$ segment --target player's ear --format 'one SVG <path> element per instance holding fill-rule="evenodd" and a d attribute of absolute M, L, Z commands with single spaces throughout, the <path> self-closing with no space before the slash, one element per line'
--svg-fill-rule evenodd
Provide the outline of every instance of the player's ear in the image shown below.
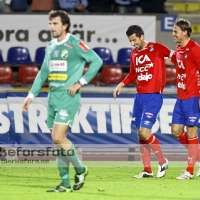
<path fill-rule="evenodd" d="M 141 35 L 140 38 L 142 40 L 144 40 L 144 35 Z"/>
<path fill-rule="evenodd" d="M 67 30 L 69 26 L 70 25 L 66 23 L 66 24 L 63 25 L 63 30 L 64 28 L 67 32 Z"/>

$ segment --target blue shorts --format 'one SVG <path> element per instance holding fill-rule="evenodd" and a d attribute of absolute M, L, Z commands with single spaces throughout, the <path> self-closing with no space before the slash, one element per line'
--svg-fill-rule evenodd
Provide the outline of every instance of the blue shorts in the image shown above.
<path fill-rule="evenodd" d="M 182 124 L 186 126 L 198 126 L 199 128 L 199 123 L 198 123 L 200 115 L 199 106 L 199 97 L 194 97 L 186 100 L 183 100 L 177 99 L 174 107 L 172 119 L 172 124 Z"/>
<path fill-rule="evenodd" d="M 160 110 L 163 103 L 163 98 L 162 94 L 153 93 L 151 94 L 136 94 L 134 104 L 132 115 L 132 124 L 136 125 L 137 129 L 138 129 L 141 127 L 151 129 L 153 125 L 156 121 L 157 116 Z"/>

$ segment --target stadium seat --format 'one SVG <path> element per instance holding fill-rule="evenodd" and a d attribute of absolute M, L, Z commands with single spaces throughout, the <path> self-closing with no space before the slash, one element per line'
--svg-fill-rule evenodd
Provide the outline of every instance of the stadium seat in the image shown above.
<path fill-rule="evenodd" d="M 130 63 L 130 57 L 132 49 L 133 48 L 122 48 L 118 50 L 117 57 L 117 64 L 119 64 L 121 66 L 126 66 L 128 65 L 129 67 Z"/>
<path fill-rule="evenodd" d="M 168 85 L 173 86 L 174 85 L 175 87 L 176 83 L 176 70 L 175 66 L 166 66 L 166 85 L 170 86 Z"/>
<path fill-rule="evenodd" d="M 29 83 L 33 83 L 34 80 L 39 70 L 39 67 L 38 67 L 34 65 L 22 65 L 24 66 L 20 66 L 18 73 L 18 81 L 21 83 L 25 83 L 25 84 Z"/>
<path fill-rule="evenodd" d="M 113 65 L 114 63 L 113 57 L 112 53 L 110 49 L 105 47 L 96 47 L 92 49 L 99 55 L 99 56 L 102 60 L 103 61 L 103 65 Z"/>
<path fill-rule="evenodd" d="M 100 77 L 100 84 L 102 85 L 106 85 L 119 84 L 124 78 L 124 76 L 122 68 L 118 66 L 110 65 L 108 66 L 104 66 L 102 69 Z"/>
<path fill-rule="evenodd" d="M 23 12 L 28 10 L 28 7 L 27 0 L 12 0 L 10 5 L 10 9 L 13 11 L 18 12 Z"/>
<path fill-rule="evenodd" d="M 88 83 L 90 84 L 97 85 L 98 81 L 98 75 L 96 74 L 93 79 Z M 83 74 L 85 74 L 88 69 L 89 66 L 87 64 L 84 68 Z"/>
<path fill-rule="evenodd" d="M 4 61 L 1 50 L 0 51 L 0 64 L 4 64 Z"/>
<path fill-rule="evenodd" d="M 35 64 L 38 65 L 42 65 L 45 55 L 45 48 L 47 47 L 40 47 L 36 49 L 35 58 Z"/>
<path fill-rule="evenodd" d="M 55 9 L 54 3 L 53 1 L 55 0 L 33 0 L 33 1 L 31 5 L 31 11 L 50 11 Z"/>
<path fill-rule="evenodd" d="M 19 46 L 14 46 L 16 47 L 11 47 L 8 49 L 7 58 L 7 63 L 11 65 L 31 64 L 32 62 L 30 56 L 30 54 L 28 48 Z"/>
<path fill-rule="evenodd" d="M 7 65 L 0 65 L 0 84 L 11 83 L 9 84 L 14 83 L 15 83 L 14 75 L 11 67 Z"/>

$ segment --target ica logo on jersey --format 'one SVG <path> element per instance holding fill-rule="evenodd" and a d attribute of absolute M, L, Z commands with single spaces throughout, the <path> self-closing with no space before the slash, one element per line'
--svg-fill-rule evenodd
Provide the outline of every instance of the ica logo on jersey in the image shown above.
<path fill-rule="evenodd" d="M 136 66 L 135 71 L 138 75 L 137 76 L 138 81 L 147 81 L 151 79 L 152 79 L 153 75 L 148 73 L 150 67 L 151 68 L 152 68 L 154 64 L 153 64 L 148 56 L 149 55 L 144 54 L 146 55 L 141 55 L 137 57 L 136 58 Z"/>

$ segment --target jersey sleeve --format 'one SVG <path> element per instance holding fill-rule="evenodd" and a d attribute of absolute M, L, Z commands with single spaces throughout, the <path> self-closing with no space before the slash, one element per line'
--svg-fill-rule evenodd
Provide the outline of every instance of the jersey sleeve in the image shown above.
<path fill-rule="evenodd" d="M 80 85 L 84 85 L 90 82 L 95 75 L 97 74 L 103 63 L 103 62 L 99 56 L 91 49 L 82 41 L 81 40 L 79 41 L 75 41 L 78 43 L 74 44 L 74 45 L 79 56 L 83 59 L 88 63 L 89 63 L 89 67 L 86 73 L 81 77 L 79 81 L 82 84 Z"/>
<path fill-rule="evenodd" d="M 176 63 L 176 57 L 175 53 L 174 53 L 171 58 L 171 60 L 175 65 Z"/>
<path fill-rule="evenodd" d="M 123 82 L 125 87 L 127 85 L 131 83 L 132 83 L 135 78 L 135 73 L 133 60 L 131 59 L 132 57 L 133 52 L 132 50 L 130 61 L 130 70 L 128 74 L 124 79 L 122 82 Z"/>
<path fill-rule="evenodd" d="M 173 58 L 172 57 L 174 53 L 174 50 L 170 50 L 167 46 L 163 45 L 164 44 L 157 43 L 158 47 L 157 45 L 158 49 L 160 49 L 163 57 Z"/>
<path fill-rule="evenodd" d="M 163 57 L 171 58 L 171 63 L 172 61 L 175 65 L 176 61 L 176 57 L 175 52 L 174 50 L 170 50 L 169 48 L 164 45 L 159 43 L 160 47 L 159 45 L 159 49 L 163 50 L 162 51 Z"/>
<path fill-rule="evenodd" d="M 35 98 L 38 95 L 41 89 L 44 84 L 44 83 L 47 79 L 49 73 L 49 69 L 48 68 L 49 64 L 48 64 L 50 59 L 49 58 L 47 53 L 45 53 L 45 57 L 42 65 L 40 70 L 37 75 L 34 81 L 30 91 L 29 90 L 29 94 L 32 94 Z M 47 48 L 45 51 L 47 52 Z"/>

